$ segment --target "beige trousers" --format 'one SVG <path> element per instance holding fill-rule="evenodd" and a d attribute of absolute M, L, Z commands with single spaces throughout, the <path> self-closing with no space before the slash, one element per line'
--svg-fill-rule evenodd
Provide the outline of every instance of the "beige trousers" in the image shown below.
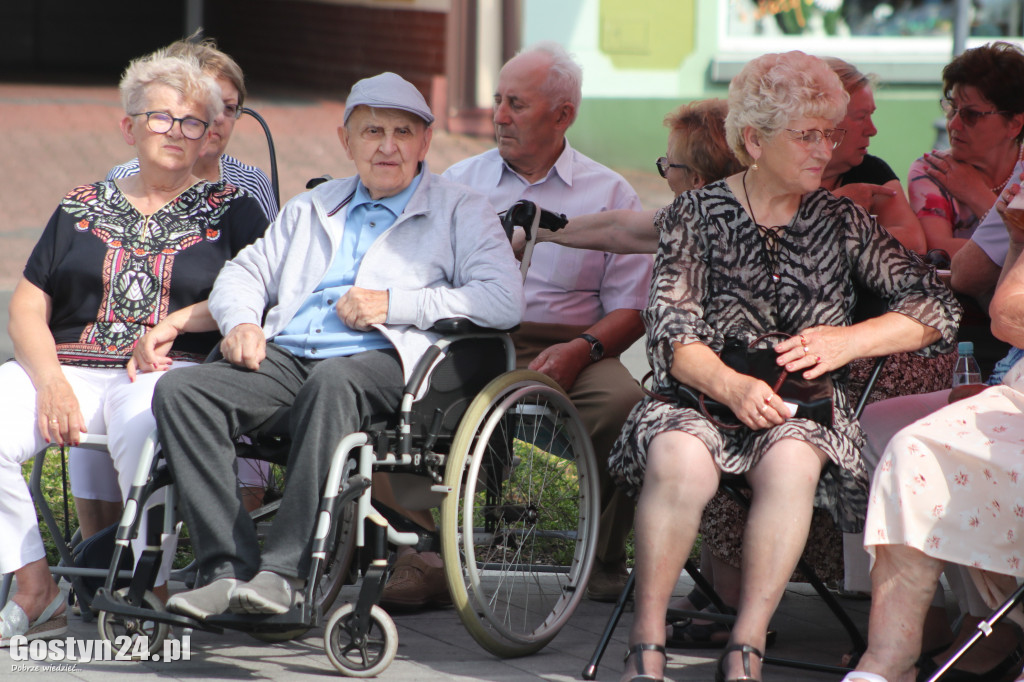
<path fill-rule="evenodd" d="M 596 553 L 596 560 L 612 567 L 625 561 L 625 543 L 633 524 L 634 502 L 616 486 L 609 476 L 607 464 L 610 451 L 634 405 L 644 397 L 640 386 L 617 357 L 606 357 L 600 361 L 589 365 L 580 372 L 573 387 L 567 392 L 578 411 L 591 437 L 598 465 L 601 510 Z M 545 324 L 524 322 L 513 335 L 519 368 L 526 368 L 541 351 L 554 344 L 570 341 L 587 330 L 588 326 Z"/>

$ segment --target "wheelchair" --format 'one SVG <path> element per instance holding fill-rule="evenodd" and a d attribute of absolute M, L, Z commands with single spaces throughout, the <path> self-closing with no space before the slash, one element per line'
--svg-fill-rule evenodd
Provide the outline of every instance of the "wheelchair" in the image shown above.
<path fill-rule="evenodd" d="M 149 590 L 160 562 L 160 539 L 151 536 L 127 587 L 116 588 L 117 567 L 138 527 L 145 500 L 159 487 L 171 484 L 162 525 L 165 533 L 175 528 L 173 487 L 165 462 L 158 456 L 156 432 L 147 439 L 118 530 L 111 566 L 92 603 L 102 638 L 147 636 L 150 653 L 159 652 L 171 626 L 214 632 L 237 629 L 266 641 L 286 641 L 322 624 L 325 654 L 341 675 L 372 678 L 387 668 L 397 653 L 398 638 L 394 622 L 378 603 L 389 574 L 389 547 L 410 546 L 420 550 L 440 548 L 453 605 L 468 632 L 484 649 L 500 657 L 524 656 L 540 650 L 556 636 L 583 598 L 594 559 L 599 511 L 597 466 L 589 436 L 570 400 L 554 380 L 536 372 L 515 369 L 515 350 L 506 331 L 482 329 L 463 319 L 440 320 L 432 330 L 442 334 L 414 367 L 397 414 L 374 415 L 370 429 L 343 437 L 335 448 L 320 502 L 312 545 L 312 559 L 302 600 L 282 615 L 220 615 L 201 622 L 167 611 Z M 390 472 L 405 489 L 394 488 L 407 506 L 441 507 L 436 535 L 373 505 L 370 497 L 373 473 Z M 286 415 L 280 413 L 238 449 L 241 456 L 281 463 L 287 452 Z M 352 560 L 363 577 L 355 601 L 328 612 Z M 538 210 L 528 216 L 535 229 L 542 216 Z M 351 542 L 353 553 L 338 549 Z"/>

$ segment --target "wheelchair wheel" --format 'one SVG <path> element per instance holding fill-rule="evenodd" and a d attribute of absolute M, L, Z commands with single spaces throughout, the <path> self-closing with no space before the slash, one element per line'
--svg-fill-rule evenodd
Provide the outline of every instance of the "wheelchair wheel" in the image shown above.
<path fill-rule="evenodd" d="M 344 507 L 336 528 L 335 548 L 328 557 L 315 591 L 315 599 L 321 613 L 326 615 L 349 577 L 356 552 L 355 520 L 357 512 L 355 500 Z"/>
<path fill-rule="evenodd" d="M 133 644 L 137 638 L 145 635 L 148 639 L 148 651 L 151 656 L 162 651 L 163 642 L 169 633 L 171 628 L 168 624 L 115 614 L 102 610 L 97 617 L 99 636 L 116 646 L 125 641 L 117 639 L 125 636 L 129 637 Z M 166 611 L 162 601 L 148 590 L 144 593 L 141 607 L 161 612 Z M 128 588 L 121 588 L 116 594 L 122 597 L 127 596 Z M 129 650 L 134 652 L 134 647 Z"/>
<path fill-rule="evenodd" d="M 324 649 L 331 663 L 345 676 L 364 678 L 376 676 L 385 670 L 395 658 L 398 646 L 398 634 L 395 624 L 388 614 L 377 605 L 373 605 L 370 612 L 370 625 L 365 637 L 357 637 L 353 631 L 355 615 L 355 606 L 348 602 L 336 610 L 327 623 L 324 634 Z"/>
<path fill-rule="evenodd" d="M 554 638 L 582 599 L 594 556 L 599 505 L 596 466 L 591 442 L 572 403 L 558 385 L 546 375 L 520 369 L 497 377 L 476 396 L 457 428 L 446 466 L 444 483 L 452 488 L 441 508 L 441 536 L 445 569 L 454 604 L 469 633 L 488 651 L 502 657 L 522 656 L 538 651 Z"/>

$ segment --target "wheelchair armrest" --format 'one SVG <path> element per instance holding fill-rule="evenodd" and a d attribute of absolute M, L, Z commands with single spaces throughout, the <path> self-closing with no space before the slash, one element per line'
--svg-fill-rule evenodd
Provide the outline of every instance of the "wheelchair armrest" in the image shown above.
<path fill-rule="evenodd" d="M 478 326 L 467 318 L 456 317 L 452 318 L 444 318 L 436 321 L 429 331 L 446 335 L 456 335 L 485 332 L 504 333 L 515 331 L 519 326 L 508 329 L 496 329 Z"/>

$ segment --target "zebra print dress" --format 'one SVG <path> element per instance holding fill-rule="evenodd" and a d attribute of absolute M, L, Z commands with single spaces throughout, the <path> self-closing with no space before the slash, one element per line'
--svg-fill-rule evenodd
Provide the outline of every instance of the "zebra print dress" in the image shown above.
<path fill-rule="evenodd" d="M 660 244 L 644 319 L 647 327 L 647 355 L 654 372 L 654 392 L 673 396 L 676 383 L 669 373 L 675 343 L 701 342 L 719 352 L 728 337 L 749 341 L 769 330 L 796 334 L 812 325 L 850 325 L 859 289 L 871 291 L 886 301 L 890 311 L 900 312 L 940 331 L 941 339 L 920 353 L 930 356 L 952 349 L 961 307 L 931 270 L 852 202 L 820 189 L 806 194 L 790 224 L 778 230 L 773 251 L 770 255 L 756 226 L 724 180 L 681 195 L 659 215 Z M 610 455 L 609 469 L 620 485 L 636 497 L 642 485 L 649 442 L 664 431 L 682 431 L 702 439 L 723 472 L 741 473 L 752 469 L 771 445 L 787 437 L 806 441 L 821 449 L 830 458 L 819 483 L 815 505 L 829 510 L 843 532 L 859 531 L 865 517 L 868 476 L 859 454 L 865 441 L 846 394 L 845 371 L 837 371 L 833 429 L 800 418 L 764 431 L 721 431 L 696 411 L 648 398 L 634 407 Z"/>

